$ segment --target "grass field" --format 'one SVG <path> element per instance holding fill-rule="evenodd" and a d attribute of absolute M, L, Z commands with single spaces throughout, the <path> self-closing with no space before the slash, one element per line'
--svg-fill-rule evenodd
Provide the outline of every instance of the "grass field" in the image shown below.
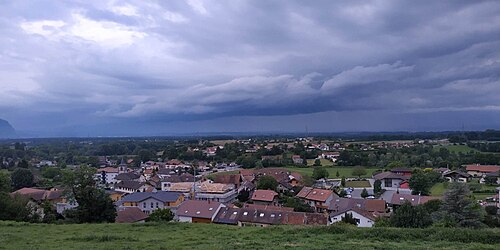
<path fill-rule="evenodd" d="M 333 162 L 327 159 L 320 159 L 321 165 L 326 167 L 327 166 L 333 166 Z M 307 159 L 307 165 L 309 166 L 313 166 L 313 165 L 315 161 L 315 159 Z"/>
<path fill-rule="evenodd" d="M 340 177 L 344 176 L 345 177 L 358 177 L 352 175 L 352 169 L 355 167 L 325 167 L 325 168 L 329 173 L 329 178 L 336 178 L 336 173 L 338 170 Z M 287 167 L 288 170 L 293 172 L 297 172 L 303 175 L 312 175 L 313 169 L 313 167 L 302 168 L 296 167 Z M 367 174 L 361 177 L 371 177 L 373 173 L 378 169 L 375 168 L 366 168 L 366 170 Z"/>
<path fill-rule="evenodd" d="M 446 190 L 448 185 L 448 183 L 444 182 L 442 183 L 436 183 L 431 189 L 431 196 L 442 196 Z"/>
<path fill-rule="evenodd" d="M 291 249 L 347 249 L 354 248 L 359 250 L 366 249 L 500 249 L 500 230 L 486 229 L 481 230 L 440 228 L 416 229 L 386 228 L 358 228 L 343 225 L 307 227 L 301 226 L 279 226 L 263 228 L 257 227 L 241 227 L 221 225 L 176 223 L 158 224 L 96 224 L 62 225 L 31 224 L 7 222 L 0 222 L 0 249 Z"/>
<path fill-rule="evenodd" d="M 448 185 L 447 181 L 442 183 L 438 183 L 434 185 L 431 189 L 431 196 L 442 196 L 446 190 Z M 492 193 L 473 193 L 474 198 L 477 200 L 483 200 L 496 194 L 495 192 L 490 192 Z M 496 186 L 481 185 L 481 190 L 495 190 Z"/>
<path fill-rule="evenodd" d="M 347 181 L 346 183 L 346 187 L 361 188 L 370 188 L 371 186 L 369 181 L 365 181 L 361 180 L 362 181 Z"/>
<path fill-rule="evenodd" d="M 438 151 L 441 147 L 443 147 L 447 148 L 450 152 L 455 153 L 467 153 L 471 151 L 475 152 L 479 152 L 479 151 L 473 148 L 469 147 L 466 145 L 450 145 L 446 146 L 436 146 L 435 145 L 434 150 Z"/>

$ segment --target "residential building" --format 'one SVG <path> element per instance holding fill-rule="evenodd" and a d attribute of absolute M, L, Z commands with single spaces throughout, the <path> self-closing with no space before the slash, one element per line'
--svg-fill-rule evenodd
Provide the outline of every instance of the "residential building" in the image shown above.
<path fill-rule="evenodd" d="M 471 178 L 471 175 L 467 174 L 469 173 L 465 173 L 458 171 L 447 171 L 442 174 L 443 178 L 447 180 L 449 182 L 460 182 L 464 183 L 468 182 Z"/>
<path fill-rule="evenodd" d="M 218 202 L 198 200 L 186 200 L 178 207 L 176 215 L 179 222 L 200 223 L 211 223 L 218 211 L 223 207 L 226 207 L 222 203 Z"/>
<path fill-rule="evenodd" d="M 410 179 L 411 177 L 411 170 L 398 168 L 399 169 L 394 169 L 390 171 L 383 172 L 375 175 L 372 177 L 376 180 L 380 180 L 383 188 L 401 188 L 401 183 Z"/>
<path fill-rule="evenodd" d="M 152 192 L 156 190 L 156 189 L 149 184 L 145 182 L 131 181 L 122 181 L 114 185 L 114 190 L 120 192 L 126 193 L 145 192 Z"/>
<path fill-rule="evenodd" d="M 293 155 L 292 158 L 293 163 L 299 165 L 304 163 L 304 162 L 300 155 Z"/>
<path fill-rule="evenodd" d="M 260 227 L 266 227 L 272 225 L 327 225 L 328 221 L 326 214 L 283 211 L 257 209 L 253 208 L 235 208 L 225 207 L 220 209 L 213 220 L 214 223 L 222 224 L 237 225 L 243 227 L 243 226 Z"/>
<path fill-rule="evenodd" d="M 238 194 L 237 190 L 233 184 L 211 183 L 210 181 L 206 181 L 196 185 L 195 199 L 198 200 L 214 201 L 224 203 L 229 203 L 234 202 Z"/>
<path fill-rule="evenodd" d="M 148 217 L 148 215 L 141 211 L 139 208 L 135 207 L 131 207 L 121 210 L 117 211 L 117 215 L 115 219 L 116 224 L 117 223 L 143 223 Z"/>
<path fill-rule="evenodd" d="M 465 168 L 468 174 L 474 177 L 481 177 L 489 173 L 500 171 L 500 166 L 496 165 L 486 165 L 472 164 L 470 165 L 465 165 Z"/>
<path fill-rule="evenodd" d="M 265 205 L 271 205 L 276 206 L 278 202 L 277 199 L 279 194 L 274 191 L 270 190 L 260 190 L 258 189 L 253 192 L 251 199 L 254 203 L 254 204 Z"/>
<path fill-rule="evenodd" d="M 174 213 L 178 206 L 184 201 L 184 197 L 181 193 L 175 192 L 158 191 L 156 192 L 138 192 L 129 194 L 125 196 L 118 202 L 118 206 L 120 210 L 132 207 L 138 208 L 145 213 L 148 214 L 158 209 L 171 209 Z"/>
<path fill-rule="evenodd" d="M 316 212 L 323 212 L 327 210 L 331 201 L 336 197 L 338 196 L 334 194 L 332 190 L 327 190 L 308 187 L 303 187 L 299 193 L 296 196 L 304 201 L 309 205 L 314 208 Z"/>
<path fill-rule="evenodd" d="M 358 227 L 373 227 L 376 218 L 386 213 L 386 204 L 384 200 L 351 199 L 345 198 L 337 198 L 331 201 L 328 209 L 329 215 L 329 223 L 334 224 L 332 223 L 340 222 L 345 215 L 350 213 L 356 221 Z"/>
<path fill-rule="evenodd" d="M 394 193 L 390 202 L 389 203 L 393 208 L 399 206 L 403 204 L 407 201 L 411 203 L 413 206 L 423 204 L 431 200 L 437 199 L 441 199 L 439 197 L 425 196 L 406 194 Z"/>
<path fill-rule="evenodd" d="M 102 168 L 98 169 L 95 175 L 95 178 L 98 179 L 101 184 L 113 184 L 118 182 L 119 181 L 115 178 L 117 177 L 119 173 L 119 169 L 118 168 L 110 167 L 104 167 L 106 168 Z"/>

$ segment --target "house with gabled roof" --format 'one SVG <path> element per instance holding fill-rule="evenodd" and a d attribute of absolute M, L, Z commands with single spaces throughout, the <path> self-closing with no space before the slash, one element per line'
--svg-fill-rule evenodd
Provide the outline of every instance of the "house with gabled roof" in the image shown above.
<path fill-rule="evenodd" d="M 374 225 L 376 218 L 382 215 L 386 215 L 386 204 L 384 200 L 351 199 L 338 197 L 334 199 L 330 202 L 328 210 L 329 214 L 329 223 L 332 224 L 341 221 L 343 216 L 344 218 L 347 214 L 351 214 L 356 221 L 358 227 L 371 227 Z"/>
<path fill-rule="evenodd" d="M 122 181 L 114 185 L 114 190 L 120 192 L 126 193 L 143 192 L 152 192 L 156 190 L 153 186 L 145 182 L 133 181 Z"/>
<path fill-rule="evenodd" d="M 265 205 L 275 205 L 278 203 L 277 199 L 279 194 L 272 190 L 262 190 L 258 189 L 253 192 L 251 199 L 254 203 L 254 204 Z"/>
<path fill-rule="evenodd" d="M 496 165 L 485 165 L 475 164 L 471 164 L 469 165 L 465 165 L 465 168 L 468 174 L 475 177 L 481 177 L 489 173 L 500 171 L 500 166 Z"/>
<path fill-rule="evenodd" d="M 174 212 L 180 204 L 184 201 L 184 197 L 181 193 L 175 192 L 158 191 L 156 192 L 138 192 L 129 194 L 121 198 L 121 200 L 117 202 L 119 209 L 124 209 L 132 207 L 136 207 L 145 213 L 148 214 L 158 209 L 170 209 Z"/>
<path fill-rule="evenodd" d="M 202 223 L 211 223 L 218 211 L 223 207 L 226 206 L 219 202 L 196 200 L 186 200 L 178 207 L 176 215 L 179 222 Z"/>
<path fill-rule="evenodd" d="M 376 180 L 380 180 L 383 188 L 400 188 L 402 183 L 409 180 L 411 177 L 411 170 L 407 169 L 400 168 L 376 174 L 372 177 Z"/>
<path fill-rule="evenodd" d="M 295 196 L 297 197 L 304 201 L 318 212 L 323 212 L 327 210 L 330 202 L 333 199 L 338 195 L 334 194 L 332 190 L 328 190 L 308 187 L 303 187 L 299 193 Z"/>
<path fill-rule="evenodd" d="M 423 204 L 431 200 L 440 199 L 440 197 L 426 196 L 408 194 L 394 193 L 389 203 L 393 208 L 401 205 L 408 201 L 409 202 L 414 206 L 417 205 Z"/>
<path fill-rule="evenodd" d="M 148 215 L 141 211 L 139 208 L 135 207 L 131 207 L 121 210 L 117 211 L 117 215 L 115 219 L 116 224 L 117 223 L 143 223 L 148 217 Z"/>

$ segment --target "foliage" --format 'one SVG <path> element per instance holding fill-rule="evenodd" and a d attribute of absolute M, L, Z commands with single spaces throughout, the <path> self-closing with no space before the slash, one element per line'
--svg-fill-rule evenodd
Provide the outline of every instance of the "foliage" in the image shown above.
<path fill-rule="evenodd" d="M 381 180 L 378 180 L 378 179 L 374 181 L 374 187 L 373 187 L 375 195 L 376 194 L 380 194 L 382 191 L 382 184 Z"/>
<path fill-rule="evenodd" d="M 496 185 L 497 183 L 497 177 L 495 176 L 487 176 L 484 178 L 485 184 L 490 185 Z"/>
<path fill-rule="evenodd" d="M 11 183 L 10 176 L 9 172 L 1 170 L 0 171 L 0 192 L 10 192 L 11 187 Z"/>
<path fill-rule="evenodd" d="M 250 194 L 248 190 L 244 189 L 240 191 L 237 197 L 238 201 L 243 202 L 245 202 L 249 200 L 250 196 Z"/>
<path fill-rule="evenodd" d="M 339 171 L 337 169 L 335 177 L 336 175 L 337 179 L 340 175 Z"/>
<path fill-rule="evenodd" d="M 304 186 L 312 186 L 314 183 L 314 179 L 309 175 L 303 175 L 302 177 L 302 181 L 301 181 Z"/>
<path fill-rule="evenodd" d="M 406 202 L 396 209 L 390 219 L 391 225 L 396 227 L 415 228 L 424 228 L 430 226 L 432 223 L 432 221 L 429 214 L 426 210 L 422 205 L 412 206 L 410 202 L 406 200 Z"/>
<path fill-rule="evenodd" d="M 367 192 L 366 188 L 363 188 L 363 189 L 360 195 L 361 195 L 362 198 L 367 198 L 369 195 L 368 190 Z"/>
<path fill-rule="evenodd" d="M 312 172 L 312 177 L 316 180 L 324 178 L 328 178 L 329 174 L 329 172 L 323 167 L 314 167 L 313 174 Z"/>
<path fill-rule="evenodd" d="M 322 164 L 321 165 L 321 160 L 319 159 L 315 159 L 313 166 L 321 166 Z"/>
<path fill-rule="evenodd" d="M 25 197 L 18 195 L 14 196 L 10 196 L 9 194 L 4 192 L 0 192 L 0 220 L 9 220 L 31 222 L 39 222 L 40 217 L 35 211 L 35 207 L 29 203 L 29 199 Z"/>
<path fill-rule="evenodd" d="M 12 173 L 11 178 L 12 185 L 15 190 L 20 189 L 26 187 L 30 187 L 34 186 L 34 177 L 31 171 L 27 169 L 22 168 L 18 168 Z"/>
<path fill-rule="evenodd" d="M 357 221 L 356 220 L 353 216 L 352 213 L 347 213 L 347 212 L 343 215 L 345 216 L 341 216 L 341 221 L 348 224 L 357 225 Z"/>
<path fill-rule="evenodd" d="M 72 190 L 72 194 L 79 206 L 72 210 L 67 210 L 65 215 L 71 219 L 78 223 L 114 222 L 116 215 L 115 207 L 111 199 L 103 190 L 96 188 L 96 184 L 94 178 L 95 169 L 88 167 L 81 167 L 66 179 L 67 188 Z"/>
<path fill-rule="evenodd" d="M 361 178 L 362 175 L 366 175 L 367 172 L 366 169 L 360 166 L 357 166 L 353 168 L 352 173 L 353 176 L 358 176 L 358 178 Z"/>
<path fill-rule="evenodd" d="M 485 210 L 488 215 L 497 215 L 498 207 L 496 206 L 487 206 L 486 205 Z"/>
<path fill-rule="evenodd" d="M 471 193 L 467 185 L 463 183 L 454 182 L 450 184 L 448 190 L 445 192 L 442 205 L 440 211 L 436 214 L 437 219 L 446 225 L 454 225 L 464 227 L 472 227 L 476 228 L 482 226 L 480 208 L 478 204 L 471 199 Z"/>
<path fill-rule="evenodd" d="M 170 209 L 157 209 L 151 213 L 147 219 L 147 221 L 156 222 L 167 222 L 171 221 L 174 217 L 174 215 L 171 211 Z"/>
<path fill-rule="evenodd" d="M 387 169 L 391 169 L 400 168 L 404 167 L 405 165 L 403 162 L 399 161 L 393 161 L 389 163 L 386 167 Z"/>
<path fill-rule="evenodd" d="M 346 178 L 343 176 L 342 175 L 341 182 L 341 186 L 345 187 L 346 185 Z"/>
<path fill-rule="evenodd" d="M 257 189 L 272 190 L 277 190 L 278 183 L 275 178 L 271 176 L 266 175 L 260 177 L 257 183 Z"/>
<path fill-rule="evenodd" d="M 431 214 L 435 212 L 439 211 L 440 207 L 441 209 L 442 201 L 439 199 L 432 199 L 423 204 L 422 205 L 429 214 Z"/>
<path fill-rule="evenodd" d="M 296 197 L 286 197 L 285 201 L 283 204 L 284 207 L 290 207 L 294 208 L 294 211 L 297 212 L 314 212 L 314 210 L 312 207 L 305 203 L 303 201 Z"/>
<path fill-rule="evenodd" d="M 410 179 L 409 180 L 409 185 L 412 190 L 412 194 L 417 194 L 427 196 L 425 195 L 429 195 L 432 187 L 437 181 L 436 177 L 435 176 L 435 172 L 426 172 L 419 170 L 415 170 L 417 171 L 414 171 Z"/>

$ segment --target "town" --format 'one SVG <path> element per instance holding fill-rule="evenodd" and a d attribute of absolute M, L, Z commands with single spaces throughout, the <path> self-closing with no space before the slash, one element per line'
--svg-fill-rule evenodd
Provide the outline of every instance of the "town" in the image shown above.
<path fill-rule="evenodd" d="M 453 227 L 500 227 L 499 213 L 500 175 L 499 155 L 487 151 L 498 149 L 496 142 L 466 140 L 466 136 L 438 134 L 426 139 L 386 140 L 342 139 L 315 137 L 283 137 L 216 139 L 209 138 L 176 140 L 166 139 L 97 139 L 82 140 L 62 139 L 51 142 L 41 140 L 5 142 L 2 147 L 2 168 L 0 181 L 2 189 L 0 220 L 13 220 L 40 223 L 94 223 L 98 222 L 139 223 L 155 221 L 171 221 L 183 223 L 209 223 L 248 227 L 263 227 L 279 225 L 320 225 L 329 226 L 337 223 L 350 224 L 360 227 L 394 227 L 423 228 L 443 223 Z M 487 131 L 475 133 L 487 137 Z"/>

